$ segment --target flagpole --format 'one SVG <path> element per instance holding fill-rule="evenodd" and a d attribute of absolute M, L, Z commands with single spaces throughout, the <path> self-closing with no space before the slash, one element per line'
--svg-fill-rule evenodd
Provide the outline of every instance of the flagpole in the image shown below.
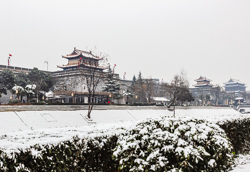
<path fill-rule="evenodd" d="M 10 57 L 13 55 L 9 54 L 8 61 L 8 66 L 10 66 Z"/>

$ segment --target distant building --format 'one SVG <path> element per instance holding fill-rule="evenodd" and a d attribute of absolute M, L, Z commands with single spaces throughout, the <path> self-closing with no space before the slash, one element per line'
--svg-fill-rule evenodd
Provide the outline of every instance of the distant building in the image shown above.
<path fill-rule="evenodd" d="M 196 84 L 192 85 L 194 86 L 194 88 L 190 88 L 190 92 L 191 92 L 193 97 L 197 98 L 201 95 L 211 95 L 211 90 L 213 86 L 211 83 L 211 80 L 205 77 L 201 76 L 199 78 L 194 80 L 195 82 L 196 80 Z"/>
<path fill-rule="evenodd" d="M 231 93 L 244 92 L 246 91 L 246 87 L 244 83 L 240 82 L 239 80 L 233 79 L 231 78 L 228 82 L 224 83 L 224 85 L 226 93 Z"/>
<path fill-rule="evenodd" d="M 200 76 L 199 78 L 194 81 L 198 82 L 194 85 L 192 85 L 196 88 L 211 88 L 213 86 L 210 82 L 212 81 L 209 79 L 208 79 L 205 77 Z"/>

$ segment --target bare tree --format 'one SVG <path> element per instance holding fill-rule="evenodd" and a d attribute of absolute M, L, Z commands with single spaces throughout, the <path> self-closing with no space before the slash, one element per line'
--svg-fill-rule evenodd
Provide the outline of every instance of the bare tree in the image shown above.
<path fill-rule="evenodd" d="M 145 79 L 144 82 L 145 88 L 146 98 L 148 102 L 151 102 L 151 97 L 154 96 L 154 87 L 155 85 L 152 79 L 152 78 L 148 79 Z"/>
<path fill-rule="evenodd" d="M 175 115 L 175 107 L 177 102 L 180 101 L 183 105 L 183 102 L 188 101 L 190 101 L 189 102 L 194 100 L 190 92 L 189 91 L 189 83 L 186 78 L 186 74 L 182 71 L 180 75 L 175 75 L 171 83 L 166 85 L 167 91 L 169 95 L 170 98 L 172 99 L 170 105 L 169 103 L 168 108 L 170 108 L 170 106 L 174 106 L 173 112 L 174 110 L 174 117 Z"/>
<path fill-rule="evenodd" d="M 91 116 L 90 115 L 92 111 L 94 105 L 94 101 L 97 87 L 100 82 L 102 81 L 105 76 L 105 74 L 103 71 L 107 66 L 107 55 L 102 54 L 101 52 L 99 56 L 94 56 L 90 50 L 90 54 L 95 57 L 99 59 L 100 59 L 99 63 L 94 63 L 90 61 L 87 65 L 83 63 L 82 62 L 79 66 L 79 70 L 83 78 L 85 78 L 86 83 L 85 84 L 87 88 L 89 96 L 88 97 L 88 111 L 87 116 L 90 120 Z"/>
<path fill-rule="evenodd" d="M 220 96 L 221 96 L 222 90 L 222 89 L 219 85 L 215 85 L 211 90 L 211 94 L 213 95 L 215 99 L 214 98 L 215 102 L 215 105 L 218 105 Z"/>
<path fill-rule="evenodd" d="M 88 98 L 88 110 L 87 117 L 90 118 L 92 117 L 90 115 L 93 108 L 94 103 L 94 99 L 97 86 L 100 82 L 103 76 L 102 75 L 97 69 L 93 68 L 91 68 L 87 69 L 81 70 L 82 75 L 85 77 L 86 84 L 89 95 Z"/>

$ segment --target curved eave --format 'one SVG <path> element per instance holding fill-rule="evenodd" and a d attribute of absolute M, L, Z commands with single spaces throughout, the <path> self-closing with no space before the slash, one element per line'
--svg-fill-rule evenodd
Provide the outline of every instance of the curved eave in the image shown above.
<path fill-rule="evenodd" d="M 201 85 L 197 84 L 192 86 L 199 87 L 212 87 L 214 85 L 208 84 L 199 84 Z"/>
<path fill-rule="evenodd" d="M 62 55 L 63 58 L 69 59 L 73 58 L 77 58 L 81 55 L 76 54 L 78 55 L 65 55 L 67 56 Z"/>
<path fill-rule="evenodd" d="M 65 65 L 63 66 L 57 65 L 58 68 L 66 69 L 73 68 L 78 68 L 78 64 L 73 64 L 71 65 Z M 104 68 L 103 67 L 99 67 L 95 66 L 85 65 L 81 64 L 80 67 L 91 68 L 95 68 L 100 70 L 104 70 Z"/>

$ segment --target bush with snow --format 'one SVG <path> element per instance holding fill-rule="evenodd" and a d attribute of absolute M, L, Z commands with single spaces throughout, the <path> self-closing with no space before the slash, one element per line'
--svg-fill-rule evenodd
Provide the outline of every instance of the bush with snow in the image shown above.
<path fill-rule="evenodd" d="M 181 119 L 171 118 L 164 117 L 163 119 L 157 120 L 150 119 L 144 122 L 138 124 L 136 128 L 130 130 L 122 134 L 118 138 L 118 145 L 113 154 L 116 160 L 119 160 L 120 170 L 127 171 L 224 171 L 230 168 L 233 163 L 232 147 L 224 131 L 217 125 L 204 120 L 190 119 L 185 118 Z"/>
<path fill-rule="evenodd" d="M 233 119 L 230 119 L 218 122 L 218 125 L 224 130 L 233 146 L 234 150 L 234 151 L 236 154 L 245 153 L 249 153 L 250 149 L 250 119 L 247 115 L 246 117 Z"/>
<path fill-rule="evenodd" d="M 81 137 L 74 137 L 70 140 L 57 142 L 53 141 L 49 144 L 39 144 L 32 146 L 27 149 L 20 149 L 8 155 L 0 150 L 0 171 L 93 171 L 158 171 L 225 171 L 231 167 L 233 163 L 232 147 L 224 131 L 216 124 L 202 120 L 187 118 L 176 118 L 164 117 L 159 119 L 149 119 L 136 125 L 132 125 L 126 129 L 116 128 L 112 128 L 117 132 L 108 132 L 112 129 L 106 131 L 96 130 L 92 136 L 86 135 L 81 135 Z"/>

